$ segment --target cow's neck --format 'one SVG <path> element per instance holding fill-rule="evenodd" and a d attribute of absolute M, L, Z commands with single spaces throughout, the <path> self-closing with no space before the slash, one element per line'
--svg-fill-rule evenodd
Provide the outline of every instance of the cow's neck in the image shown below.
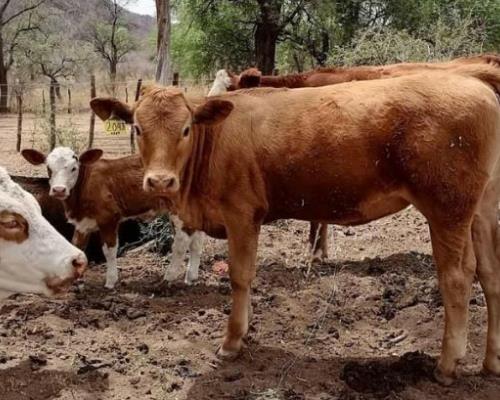
<path fill-rule="evenodd" d="M 80 165 L 77 181 L 75 185 L 70 192 L 70 194 L 67 199 L 63 201 L 65 211 L 68 217 L 77 217 L 76 215 L 72 215 L 77 212 L 78 208 L 82 206 L 82 194 L 90 172 L 91 166 Z"/>
<path fill-rule="evenodd" d="M 176 211 L 181 219 L 186 223 L 198 229 L 203 225 L 203 202 L 202 197 L 208 190 L 210 170 L 213 165 L 212 158 L 215 148 L 215 143 L 217 136 L 210 130 L 215 128 L 204 127 L 198 128 L 193 133 L 193 142 L 191 154 L 182 173 L 181 180 L 181 188 L 178 196 L 174 201 Z"/>

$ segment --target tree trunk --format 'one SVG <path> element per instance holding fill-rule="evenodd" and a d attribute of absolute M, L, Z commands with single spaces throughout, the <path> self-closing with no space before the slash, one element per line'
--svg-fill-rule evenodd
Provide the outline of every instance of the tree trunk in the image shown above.
<path fill-rule="evenodd" d="M 68 96 L 68 106 L 67 110 L 68 114 L 71 114 L 72 112 L 72 95 L 71 90 L 68 86 L 67 90 Z"/>
<path fill-rule="evenodd" d="M 156 0 L 157 20 L 158 35 L 157 36 L 157 62 L 155 76 L 155 80 L 162 85 L 168 85 L 170 82 L 172 73 L 171 70 L 170 47 L 171 25 L 170 4 L 170 0 Z"/>
<path fill-rule="evenodd" d="M 257 67 L 261 70 L 264 75 L 271 75 L 275 66 L 275 57 L 277 40 L 280 32 L 280 18 L 283 1 L 281 0 L 258 0 L 260 13 L 259 15 L 255 32 L 255 55 Z"/>
<path fill-rule="evenodd" d="M 49 92 L 50 113 L 49 116 L 49 148 L 51 152 L 56 146 L 56 93 L 57 81 L 51 79 L 50 83 Z"/>
<path fill-rule="evenodd" d="M 114 97 L 116 97 L 116 85 L 117 65 L 117 61 L 112 60 L 111 62 L 110 60 L 110 79 L 111 91 L 111 95 Z"/>

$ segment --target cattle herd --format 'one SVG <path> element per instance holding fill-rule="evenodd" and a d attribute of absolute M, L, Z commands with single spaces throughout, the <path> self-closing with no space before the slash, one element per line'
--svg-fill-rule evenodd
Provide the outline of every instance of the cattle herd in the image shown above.
<path fill-rule="evenodd" d="M 254 67 L 236 76 L 220 70 L 207 98 L 189 98 L 174 87 L 146 86 L 133 108 L 113 98 L 93 98 L 91 108 L 101 119 L 118 118 L 133 126 L 140 154 L 113 160 L 101 159 L 102 151 L 94 148 L 78 155 L 68 148 L 57 148 L 47 155 L 30 148 L 21 153 L 30 164 L 47 166 L 51 197 L 62 203 L 67 220 L 75 227 L 72 245 L 45 219 L 35 197 L 12 180 L 5 169 L 0 167 L 0 297 L 19 292 L 54 293 L 66 290 L 88 267 L 84 251 L 92 232 L 99 231 L 107 267 L 105 287 L 111 289 L 119 282 L 117 263 L 118 231 L 121 221 L 167 213 L 176 227 L 172 258 L 163 278 L 171 282 L 184 276 L 188 285 L 197 279 L 204 234 L 228 240 L 232 304 L 226 334 L 217 354 L 222 358 L 234 358 L 240 350 L 252 317 L 251 288 L 255 275 L 259 231 L 262 225 L 282 218 L 311 221 L 310 244 L 313 258 L 326 257 L 327 224 L 352 225 L 363 224 L 413 206 L 427 218 L 445 312 L 444 336 L 434 377 L 442 384 L 450 384 L 456 376 L 457 363 L 466 353 L 469 296 L 474 278 L 479 280 L 487 300 L 488 320 L 484 371 L 500 376 L 500 234 L 497 220 L 498 202 L 500 198 L 500 55 L 481 55 L 439 63 L 393 64 L 388 66 L 321 69 L 295 75 L 264 76 Z M 187 249 L 191 257 L 185 274 L 182 265 Z"/>

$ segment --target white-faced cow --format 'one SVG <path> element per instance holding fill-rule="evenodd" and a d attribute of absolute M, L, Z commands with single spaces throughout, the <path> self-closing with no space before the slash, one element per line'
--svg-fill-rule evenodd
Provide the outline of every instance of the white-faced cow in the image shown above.
<path fill-rule="evenodd" d="M 97 149 L 87 150 L 78 157 L 70 148 L 58 147 L 47 156 L 35 150 L 25 149 L 22 154 L 26 160 L 35 165 L 46 164 L 49 176 L 50 195 L 61 200 L 65 208 L 67 218 L 75 227 L 73 243 L 82 249 L 86 247 L 91 232 L 98 231 L 101 237 L 107 266 L 105 288 L 114 288 L 118 280 L 117 254 L 118 246 L 118 229 L 120 222 L 130 218 L 144 217 L 149 218 L 163 210 L 157 198 L 142 191 L 142 166 L 139 156 L 132 156 L 111 160 L 101 159 L 103 152 Z M 185 276 L 186 283 L 190 284 L 198 278 L 202 238 L 202 233 L 177 229 L 174 240 L 171 264 L 165 271 L 164 279 L 169 282 L 179 278 L 183 271 L 183 260 L 188 246 L 190 249 L 190 259 Z"/>
<path fill-rule="evenodd" d="M 232 83 L 231 78 L 226 70 L 222 69 L 217 71 L 215 79 L 209 91 L 207 96 L 211 97 L 212 96 L 216 96 L 225 93 Z"/>
<path fill-rule="evenodd" d="M 49 294 L 60 292 L 68 288 L 70 283 L 75 279 L 81 276 L 86 267 L 87 261 L 83 252 L 72 245 L 43 218 L 40 207 L 33 196 L 11 180 L 6 170 L 0 166 L 0 298 L 6 297 L 13 293 L 26 292 Z"/>
<path fill-rule="evenodd" d="M 497 217 L 500 188 L 500 71 L 495 66 L 466 65 L 452 73 L 436 71 L 389 79 L 354 82 L 317 88 L 244 90 L 211 99 L 188 99 L 176 88 L 151 87 L 131 110 L 120 103 L 123 118 L 134 124 L 144 167 L 144 189 L 172 201 L 171 211 L 190 228 L 228 238 L 233 302 L 226 335 L 218 354 L 229 357 L 238 353 L 248 329 L 251 312 L 250 289 L 256 273 L 255 264 L 259 231 L 262 223 L 283 218 L 326 221 L 344 225 L 362 224 L 402 210 L 412 203 L 428 220 L 445 312 L 445 324 L 442 348 L 436 371 L 436 378 L 446 385 L 453 380 L 459 360 L 464 357 L 467 346 L 468 305 L 472 282 L 477 274 L 486 295 L 489 321 L 484 369 L 500 376 L 500 240 Z M 107 119 L 117 106 L 117 99 L 92 99 L 92 108 L 102 119 Z"/>

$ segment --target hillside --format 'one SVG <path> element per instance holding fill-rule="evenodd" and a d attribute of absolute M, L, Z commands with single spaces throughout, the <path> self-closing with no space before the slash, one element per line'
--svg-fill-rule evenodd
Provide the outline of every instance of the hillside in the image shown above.
<path fill-rule="evenodd" d="M 78 28 L 75 31 L 83 33 L 90 22 L 103 18 L 107 15 L 106 0 L 88 0 L 84 1 L 78 0 L 51 0 L 49 5 L 63 12 L 66 18 L 64 23 Z M 155 19 L 150 16 L 136 14 L 124 9 L 124 18 L 127 22 L 128 28 L 140 41 L 146 38 L 155 25 Z"/>

